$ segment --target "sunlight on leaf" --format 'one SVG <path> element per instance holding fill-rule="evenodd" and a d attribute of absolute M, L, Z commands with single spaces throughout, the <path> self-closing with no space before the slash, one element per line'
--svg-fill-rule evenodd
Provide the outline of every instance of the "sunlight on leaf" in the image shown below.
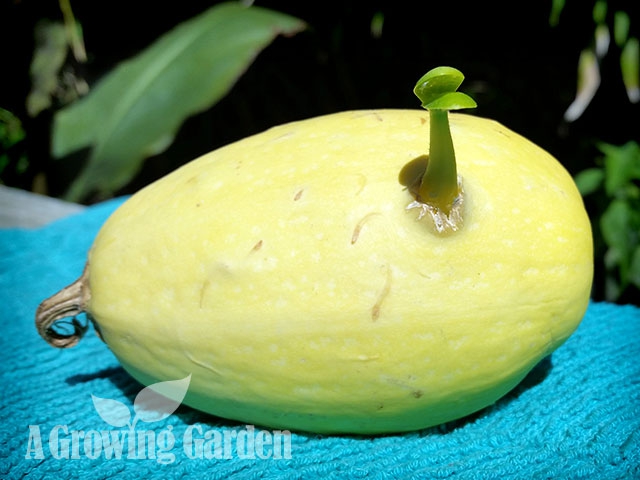
<path fill-rule="evenodd" d="M 173 381 L 160 382 L 147 386 L 139 392 L 134 401 L 134 410 L 138 418 L 145 422 L 152 422 L 162 420 L 169 416 L 178 408 L 187 392 L 191 377 L 190 375 L 182 379 Z"/>
<path fill-rule="evenodd" d="M 126 426 L 130 423 L 131 415 L 127 406 L 118 400 L 103 398 L 92 395 L 93 404 L 100 417 L 108 424 L 115 427 L 121 427 Z"/>
<path fill-rule="evenodd" d="M 597 26 L 594 33 L 595 39 L 595 49 L 596 55 L 598 59 L 602 59 L 606 55 L 609 50 L 610 40 L 610 34 L 608 26 L 606 24 L 602 24 Z"/>
<path fill-rule="evenodd" d="M 565 112 L 564 117 L 567 122 L 572 122 L 579 118 L 590 103 L 598 89 L 600 85 L 600 71 L 597 59 L 595 53 L 590 50 L 584 50 L 580 56 L 578 68 L 578 83 L 576 97 L 572 103 Z"/>
<path fill-rule="evenodd" d="M 32 81 L 32 88 L 27 97 L 26 104 L 27 110 L 30 116 L 35 117 L 42 111 L 50 107 L 52 103 L 52 99 L 58 86 L 58 76 L 67 55 L 67 44 L 65 30 L 63 24 L 52 22 L 41 22 L 35 28 L 36 46 L 30 68 L 30 74 Z"/>
<path fill-rule="evenodd" d="M 630 103 L 638 103 L 640 100 L 640 43 L 637 38 L 632 37 L 626 43 L 621 54 L 620 61 L 622 76 Z"/>
<path fill-rule="evenodd" d="M 52 144 L 53 155 L 59 158 L 86 147 L 92 147 L 87 164 L 65 195 L 68 200 L 79 201 L 92 192 L 107 196 L 128 183 L 139 170 L 144 159 L 167 147 L 182 123 L 190 116 L 211 107 L 224 96 L 261 51 L 278 35 L 292 35 L 305 28 L 305 24 L 296 18 L 258 7 L 248 7 L 235 2 L 220 4 L 181 24 L 160 38 L 137 56 L 122 63 L 105 77 L 87 97 L 60 111 L 55 115 Z"/>

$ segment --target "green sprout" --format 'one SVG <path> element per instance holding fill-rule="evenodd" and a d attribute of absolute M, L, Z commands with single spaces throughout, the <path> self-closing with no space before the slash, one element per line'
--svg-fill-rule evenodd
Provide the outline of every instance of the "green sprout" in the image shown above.
<path fill-rule="evenodd" d="M 428 160 L 426 168 L 415 193 L 417 199 L 408 208 L 420 207 L 423 211 L 420 218 L 429 212 L 434 219 L 436 229 L 441 232 L 447 229 L 458 230 L 458 214 L 455 207 L 461 203 L 461 186 L 458 178 L 454 148 L 449 125 L 448 111 L 476 107 L 476 102 L 466 94 L 457 91 L 465 76 L 455 68 L 442 66 L 431 70 L 418 80 L 414 92 L 430 115 L 430 140 Z"/>

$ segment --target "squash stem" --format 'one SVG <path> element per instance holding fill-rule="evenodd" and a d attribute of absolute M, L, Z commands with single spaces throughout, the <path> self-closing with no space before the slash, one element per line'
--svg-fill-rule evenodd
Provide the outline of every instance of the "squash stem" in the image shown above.
<path fill-rule="evenodd" d="M 39 306 L 36 313 L 36 328 L 39 334 L 52 346 L 59 348 L 67 348 L 76 345 L 88 329 L 88 325 L 77 320 L 75 316 L 86 312 L 86 308 L 90 295 L 88 287 L 88 270 L 86 266 L 81 277 L 73 283 L 44 301 Z M 56 323 L 65 325 L 71 328 L 72 332 L 62 332 L 53 327 Z M 64 319 L 71 317 L 70 321 Z"/>

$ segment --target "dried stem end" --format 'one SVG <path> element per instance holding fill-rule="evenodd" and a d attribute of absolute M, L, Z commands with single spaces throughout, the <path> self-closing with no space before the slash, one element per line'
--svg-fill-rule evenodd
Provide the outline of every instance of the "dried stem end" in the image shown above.
<path fill-rule="evenodd" d="M 81 277 L 73 283 L 42 302 L 37 309 L 35 322 L 37 330 L 43 339 L 52 346 L 59 348 L 68 348 L 77 344 L 88 328 L 88 323 L 82 324 L 75 316 L 86 312 L 86 306 L 90 297 L 90 292 L 88 282 L 88 263 Z M 65 333 L 69 325 L 73 328 L 71 333 Z M 59 326 L 64 325 L 63 329 L 55 329 L 56 322 Z"/>

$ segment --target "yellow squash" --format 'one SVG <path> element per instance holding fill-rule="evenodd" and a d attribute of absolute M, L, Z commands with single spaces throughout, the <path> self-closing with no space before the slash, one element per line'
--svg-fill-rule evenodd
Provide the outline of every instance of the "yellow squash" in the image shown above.
<path fill-rule="evenodd" d="M 264 426 L 327 433 L 377 433 L 415 430 L 456 419 L 490 405 L 514 387 L 543 358 L 560 346 L 577 327 L 587 307 L 592 279 L 592 240 L 589 220 L 571 176 L 550 154 L 496 122 L 462 114 L 450 114 L 450 126 L 464 191 L 463 226 L 457 231 L 439 235 L 426 217 L 418 220 L 419 211 L 406 208 L 414 199 L 397 178 L 405 166 L 428 151 L 429 114 L 418 110 L 374 110 L 345 112 L 282 125 L 204 155 L 135 194 L 110 217 L 95 240 L 83 278 L 72 287 L 78 308 L 89 313 L 104 340 L 131 376 L 146 384 L 192 376 L 184 403 L 221 417 Z M 41 308 L 40 316 L 52 309 L 50 299 Z"/>

